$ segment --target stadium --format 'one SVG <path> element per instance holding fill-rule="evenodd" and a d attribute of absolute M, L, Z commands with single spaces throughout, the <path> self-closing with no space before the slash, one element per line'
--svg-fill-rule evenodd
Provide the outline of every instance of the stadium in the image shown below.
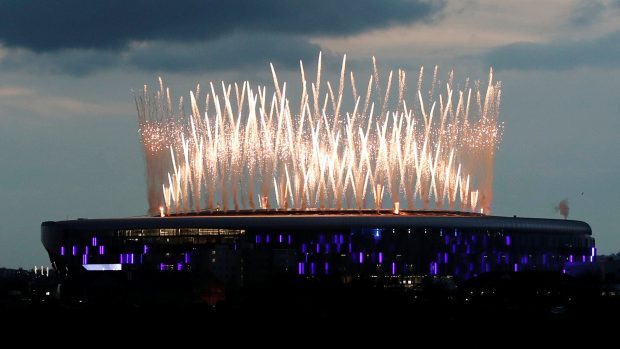
<path fill-rule="evenodd" d="M 144 152 L 149 216 L 119 219 L 82 219 L 42 223 L 42 241 L 61 280 L 61 296 L 77 299 L 117 299 L 137 303 L 185 302 L 215 304 L 219 302 L 250 299 L 251 304 L 265 303 L 265 299 L 278 300 L 304 295 L 305 299 L 321 298 L 339 305 L 335 298 L 348 300 L 353 291 L 363 290 L 363 302 L 368 304 L 367 290 L 383 290 L 388 293 L 374 299 L 391 299 L 396 310 L 403 305 L 392 295 L 412 290 L 425 283 L 453 284 L 498 272 L 516 274 L 561 275 L 593 261 L 596 253 L 590 225 L 580 221 L 492 216 L 493 164 L 504 125 L 498 122 L 501 88 L 490 69 L 486 90 L 480 82 L 458 89 L 450 74 L 445 85 L 437 80 L 437 66 L 430 86 L 423 84 L 424 70 L 419 70 L 416 93 L 408 97 L 405 71 L 398 70 L 398 87 L 391 85 L 391 72 L 384 92 L 375 60 L 366 93 L 358 89 L 352 71 L 347 72 L 344 56 L 337 90 L 327 81 L 321 84 L 321 55 L 318 56 L 316 81 L 310 81 L 301 63 L 301 95 L 290 100 L 271 65 L 274 86 L 271 99 L 265 86 L 210 84 L 210 89 L 197 88 L 177 104 L 160 78 L 158 89 L 145 88 L 135 95 L 139 133 Z M 344 92 L 350 72 L 353 101 L 343 102 L 349 94 Z M 327 84 L 328 94 L 319 90 Z"/>
<path fill-rule="evenodd" d="M 189 302 L 214 304 L 251 290 L 287 284 L 336 285 L 364 285 L 375 288 L 411 288 L 426 279 L 450 279 L 459 282 L 490 272 L 517 272 L 532 271 L 564 273 L 572 266 L 594 262 L 596 252 L 590 226 L 581 221 L 490 216 L 480 214 L 448 211 L 391 211 L 387 210 L 339 211 L 292 211 L 258 210 L 253 212 L 214 212 L 202 214 L 114 219 L 82 219 L 42 223 L 42 241 L 54 267 L 61 274 L 64 296 L 77 297 L 121 295 L 144 302 L 183 299 Z"/>

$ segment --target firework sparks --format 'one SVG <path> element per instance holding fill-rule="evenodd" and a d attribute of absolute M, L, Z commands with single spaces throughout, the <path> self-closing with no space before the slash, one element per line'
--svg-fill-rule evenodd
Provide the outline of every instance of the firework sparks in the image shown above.
<path fill-rule="evenodd" d="M 197 212 L 208 210 L 274 209 L 354 209 L 394 207 L 399 211 L 401 199 L 408 209 L 422 208 L 455 209 L 491 213 L 494 156 L 503 128 L 498 124 L 501 84 L 493 81 L 492 70 L 485 93 L 478 86 L 456 91 L 452 85 L 452 73 L 444 86 L 439 86 L 438 67 L 434 69 L 432 86 L 428 93 L 422 91 L 424 70 L 420 69 L 415 97 L 407 100 L 406 72 L 398 70 L 397 98 L 391 101 L 392 71 L 388 76 L 388 83 L 382 87 L 375 59 L 365 95 L 358 94 L 353 72 L 347 72 L 345 55 L 338 84 L 321 83 L 321 58 L 320 54 L 315 82 L 307 82 L 305 69 L 300 61 L 302 89 L 298 108 L 292 107 L 287 92 L 287 83 L 280 84 L 273 66 L 274 92 L 269 96 L 266 87 L 252 88 L 251 83 L 210 85 L 206 92 L 199 87 L 190 93 L 189 104 L 179 99 L 178 108 L 173 105 L 171 94 L 160 79 L 159 89 L 152 93 L 146 88 L 136 96 L 140 133 L 145 155 L 150 213 L 158 215 Z M 352 100 L 350 110 L 344 112 L 346 75 L 350 75 Z M 326 84 L 327 92 L 320 91 Z"/>

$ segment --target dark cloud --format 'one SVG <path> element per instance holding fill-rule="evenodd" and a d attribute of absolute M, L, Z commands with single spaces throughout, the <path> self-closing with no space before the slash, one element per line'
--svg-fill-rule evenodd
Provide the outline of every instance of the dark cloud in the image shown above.
<path fill-rule="evenodd" d="M 272 62 L 280 67 L 296 69 L 299 65 L 299 59 L 311 58 L 315 59 L 320 51 L 320 47 L 298 37 L 283 35 L 267 35 L 261 34 L 255 35 L 235 34 L 220 39 L 198 44 L 170 44 L 163 42 L 158 42 L 131 49 L 126 55 L 126 64 L 147 71 L 179 71 L 184 72 L 253 68 L 257 67 L 268 68 L 268 64 Z"/>
<path fill-rule="evenodd" d="M 24 49 L 13 49 L 7 51 L 5 55 L 0 59 L 0 70 L 5 71 L 24 71 L 35 74 L 39 73 L 66 74 L 74 76 L 83 76 L 99 70 L 116 66 L 121 62 L 121 56 L 116 51 L 87 49 L 88 50 L 69 49 L 55 52 L 37 53 Z"/>
<path fill-rule="evenodd" d="M 604 13 L 608 12 L 617 13 L 620 9 L 620 0 L 582 0 L 575 5 L 569 17 L 570 23 L 578 27 L 582 27 L 591 25 L 604 18 Z"/>
<path fill-rule="evenodd" d="M 535 43 L 520 43 L 504 46 L 490 51 L 485 58 L 488 64 L 496 68 L 522 70 L 564 70 L 582 67 L 619 68 L 620 58 L 620 32 L 615 32 L 604 36 L 587 40 L 561 41 L 541 44 Z"/>
<path fill-rule="evenodd" d="M 232 69 L 237 70 L 260 68 L 267 69 L 270 62 L 275 64 L 280 69 L 298 69 L 300 59 L 314 61 L 321 50 L 319 46 L 308 41 L 307 39 L 288 35 L 245 34 L 237 33 L 206 42 L 190 44 L 186 43 L 150 42 L 130 45 L 121 53 L 111 50 L 79 49 L 69 49 L 52 52 L 38 53 L 23 49 L 13 49 L 8 51 L 5 57 L 0 60 L 0 70 L 9 71 L 19 70 L 34 73 L 66 74 L 73 76 L 81 76 L 110 68 L 143 70 L 149 72 L 183 72 L 187 73 L 216 71 Z"/>
<path fill-rule="evenodd" d="M 158 0 L 24 0 L 16 1 L 2 0 L 0 4 L 0 41 L 7 47 L 25 48 L 37 52 L 44 52 L 65 49 L 98 49 L 121 50 L 133 41 L 158 41 L 191 42 L 210 40 L 229 33 L 241 31 L 306 35 L 325 35 L 329 36 L 346 35 L 374 29 L 384 28 L 396 24 L 408 24 L 433 18 L 444 6 L 445 1 L 415 0 L 258 0 L 188 0 L 180 1 Z"/>
<path fill-rule="evenodd" d="M 570 19 L 571 23 L 577 26 L 586 26 L 591 24 L 595 22 L 600 19 L 607 7 L 607 5 L 601 1 L 595 0 L 588 0 L 586 1 L 582 1 L 576 5 L 571 14 Z"/>

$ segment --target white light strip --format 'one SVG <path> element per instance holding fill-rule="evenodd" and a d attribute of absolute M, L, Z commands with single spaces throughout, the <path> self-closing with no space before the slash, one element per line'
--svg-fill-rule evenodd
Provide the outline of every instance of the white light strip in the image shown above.
<path fill-rule="evenodd" d="M 118 271 L 122 270 L 122 265 L 120 264 L 83 264 L 83 266 L 86 270 L 91 271 Z"/>

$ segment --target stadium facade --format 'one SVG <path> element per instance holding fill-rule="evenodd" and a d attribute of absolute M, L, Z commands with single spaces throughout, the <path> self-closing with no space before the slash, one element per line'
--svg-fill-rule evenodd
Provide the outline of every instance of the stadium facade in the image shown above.
<path fill-rule="evenodd" d="M 180 290 L 186 290 L 192 301 L 214 303 L 242 290 L 272 284 L 276 279 L 280 281 L 347 284 L 362 281 L 375 287 L 405 287 L 416 284 L 423 278 L 452 278 L 456 280 L 466 280 L 481 274 L 497 271 L 507 272 L 544 271 L 566 272 L 570 266 L 594 262 L 596 251 L 589 224 L 580 221 L 490 216 L 471 213 L 443 211 L 401 211 L 396 214 L 390 211 L 318 211 L 312 212 L 276 211 L 229 213 L 213 212 L 209 214 L 115 219 L 84 219 L 42 222 L 42 241 L 53 265 L 63 279 L 66 294 L 73 294 L 79 297 L 95 291 L 104 294 L 128 289 L 141 290 L 138 298 L 147 302 L 151 291 L 153 298 L 160 299 L 167 288 L 172 297 L 177 297 Z"/>

